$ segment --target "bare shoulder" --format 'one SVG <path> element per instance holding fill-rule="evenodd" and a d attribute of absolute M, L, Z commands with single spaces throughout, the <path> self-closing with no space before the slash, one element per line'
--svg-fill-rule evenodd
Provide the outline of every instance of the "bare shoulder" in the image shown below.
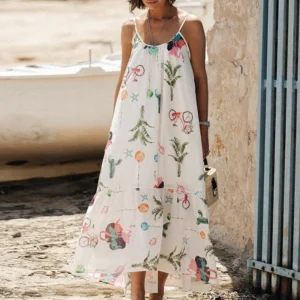
<path fill-rule="evenodd" d="M 199 41 L 199 39 L 205 39 L 205 35 L 203 26 L 202 22 L 198 16 L 194 15 L 189 13 L 187 17 L 184 25 L 182 29 L 182 32 L 186 39 L 191 41 L 195 39 Z"/>
<path fill-rule="evenodd" d="M 135 30 L 135 23 L 133 18 L 129 19 L 127 19 L 127 20 L 123 22 L 121 30 L 122 38 L 123 39 L 127 41 L 131 41 L 132 38 Z"/>

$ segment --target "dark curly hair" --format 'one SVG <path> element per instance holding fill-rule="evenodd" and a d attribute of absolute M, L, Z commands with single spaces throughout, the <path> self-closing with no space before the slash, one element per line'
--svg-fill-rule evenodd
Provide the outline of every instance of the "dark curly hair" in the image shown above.
<path fill-rule="evenodd" d="M 130 6 L 130 10 L 131 12 L 136 8 L 141 9 L 145 9 L 145 5 L 143 4 L 142 0 L 128 0 Z M 170 4 L 172 4 L 177 0 L 166 0 L 169 1 Z"/>

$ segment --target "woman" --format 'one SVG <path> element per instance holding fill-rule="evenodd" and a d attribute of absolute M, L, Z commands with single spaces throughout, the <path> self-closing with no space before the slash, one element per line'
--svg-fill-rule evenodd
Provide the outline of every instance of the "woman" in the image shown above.
<path fill-rule="evenodd" d="M 151 300 L 163 299 L 165 284 L 182 287 L 184 291 L 193 290 L 207 291 L 209 284 L 217 283 L 217 274 L 209 236 L 208 213 L 205 198 L 204 166 L 202 161 L 209 154 L 208 131 L 208 93 L 205 66 L 205 36 L 202 24 L 198 18 L 174 7 L 175 0 L 128 0 L 132 11 L 136 8 L 147 9 L 141 15 L 124 23 L 121 30 L 122 60 L 120 75 L 116 89 L 112 124 L 99 177 L 98 188 L 88 208 L 83 224 L 74 259 L 74 272 L 81 275 L 118 286 L 131 285 L 131 299 L 145 299 L 145 292 L 149 292 Z"/>

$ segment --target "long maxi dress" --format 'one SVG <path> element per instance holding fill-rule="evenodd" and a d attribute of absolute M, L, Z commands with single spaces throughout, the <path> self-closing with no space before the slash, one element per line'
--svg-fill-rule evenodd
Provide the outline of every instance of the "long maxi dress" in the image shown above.
<path fill-rule="evenodd" d="M 169 273 L 166 285 L 180 287 L 185 291 L 208 291 L 211 284 L 217 284 L 217 273 L 209 231 L 209 217 L 205 197 L 204 168 L 194 78 L 188 45 L 181 31 L 185 18 L 180 28 L 170 41 L 157 46 L 145 44 L 136 29 L 132 42 L 132 51 L 118 96 L 100 173 L 97 189 L 87 209 L 83 222 L 75 253 L 72 273 L 94 280 L 125 288 L 130 285 L 130 272 L 146 271 L 145 287 L 147 292 L 157 292 L 157 270 Z"/>

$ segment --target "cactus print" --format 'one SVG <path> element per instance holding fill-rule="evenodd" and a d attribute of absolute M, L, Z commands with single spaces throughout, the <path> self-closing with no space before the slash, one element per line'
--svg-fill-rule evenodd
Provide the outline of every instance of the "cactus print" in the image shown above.
<path fill-rule="evenodd" d="M 112 158 L 109 157 L 108 159 L 110 171 L 110 173 L 109 177 L 112 178 L 113 178 L 114 175 L 116 170 L 116 167 L 120 165 L 122 161 L 121 159 L 116 160 Z"/>

